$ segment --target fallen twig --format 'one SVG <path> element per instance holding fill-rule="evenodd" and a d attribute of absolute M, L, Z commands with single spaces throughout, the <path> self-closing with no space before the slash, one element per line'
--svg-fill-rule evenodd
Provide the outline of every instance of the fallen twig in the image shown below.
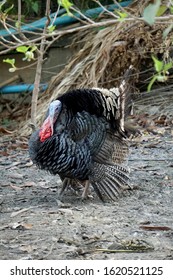
<path fill-rule="evenodd" d="M 33 207 L 25 208 L 24 208 L 18 211 L 14 212 L 12 212 L 10 217 L 14 217 L 22 213 L 30 210 L 34 208 L 37 208 L 37 206 L 31 206 Z"/>

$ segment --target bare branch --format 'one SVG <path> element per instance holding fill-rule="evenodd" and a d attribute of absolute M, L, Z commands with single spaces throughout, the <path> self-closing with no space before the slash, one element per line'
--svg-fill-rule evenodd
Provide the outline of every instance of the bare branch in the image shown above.
<path fill-rule="evenodd" d="M 101 8 L 111 16 L 114 18 L 118 19 L 119 17 L 115 15 L 115 14 L 104 7 L 100 2 L 101 1 L 96 0 L 92 0 L 95 2 L 101 7 L 103 7 Z"/>
<path fill-rule="evenodd" d="M 21 11 L 22 5 L 21 4 L 21 0 L 18 0 L 18 15 L 17 28 L 19 35 L 22 40 L 26 42 L 27 41 L 27 37 L 23 34 L 25 33 L 22 33 L 21 26 Z"/>
<path fill-rule="evenodd" d="M 18 0 L 18 31 L 21 32 L 21 0 Z"/>
<path fill-rule="evenodd" d="M 41 37 L 31 40 L 26 41 L 28 42 L 22 42 L 21 44 L 17 44 L 6 40 L 5 41 L 10 43 L 8 44 L 12 44 L 15 46 L 8 46 L 7 49 L 0 51 L 0 55 L 5 54 L 11 51 L 12 50 L 16 49 L 17 47 L 25 45 L 27 46 L 27 45 L 29 46 L 33 44 L 34 43 L 38 43 L 44 38 L 46 37 L 42 35 Z M 1 39 L 4 40 L 3 36 Z M 0 44 L 1 44 L 3 45 L 1 41 Z"/>
<path fill-rule="evenodd" d="M 117 5 L 119 9 L 123 11 L 124 13 L 128 13 L 128 15 L 135 19 L 137 19 L 137 17 L 131 14 L 131 12 L 130 14 L 128 10 L 128 12 L 124 9 L 125 8 L 121 6 L 120 3 L 115 0 L 112 1 Z"/>
<path fill-rule="evenodd" d="M 45 44 L 46 43 L 45 36 L 47 32 L 47 28 L 50 23 L 50 0 L 47 0 L 46 5 L 46 11 L 47 21 L 44 27 L 43 33 L 43 37 L 41 41 L 40 47 L 37 64 L 36 71 L 35 79 L 34 84 L 34 89 L 32 94 L 31 109 L 31 123 L 36 129 L 36 125 L 37 107 L 38 95 L 39 91 L 39 87 L 41 79 L 42 67 L 43 63 L 43 59 Z"/>
<path fill-rule="evenodd" d="M 82 13 L 79 11 L 81 10 L 75 9 L 72 5 L 71 9 L 76 12 L 81 16 L 82 16 L 82 18 L 86 19 L 90 24 L 94 24 L 95 22 L 86 16 Z M 81 20 L 79 18 L 74 15 L 73 16 L 79 20 Z"/>
<path fill-rule="evenodd" d="M 48 43 L 47 41 L 47 46 L 45 48 L 45 52 L 49 49 L 51 45 L 59 39 L 62 35 L 59 35 L 55 37 Z"/>
<path fill-rule="evenodd" d="M 60 9 L 60 5 L 58 5 L 58 8 L 54 16 L 52 23 L 53 26 L 54 24 L 54 23 L 58 15 Z"/>
<path fill-rule="evenodd" d="M 7 26 L 6 22 L 4 21 L 3 20 L 3 25 L 6 30 L 9 34 L 11 37 L 12 35 L 12 38 L 16 41 L 21 44 L 23 42 L 15 36 L 9 29 Z"/>
<path fill-rule="evenodd" d="M 91 28 L 89 29 L 102 26 L 107 26 L 112 25 L 116 23 L 120 23 L 118 19 L 109 19 L 111 20 L 107 20 L 99 22 L 94 22 L 93 24 L 85 25 L 77 27 L 66 29 L 55 31 L 51 34 L 38 34 L 41 36 L 34 39 L 26 41 L 28 42 L 23 42 L 19 40 L 19 43 L 17 44 L 11 41 L 6 40 L 6 39 L 1 36 L 1 39 L 8 44 L 9 44 L 9 46 L 5 45 L 4 43 L 0 41 L 0 45 L 1 43 L 7 49 L 0 51 L 0 55 L 5 54 L 12 50 L 16 49 L 18 46 L 35 44 L 40 42 L 42 39 L 47 38 L 54 38 L 53 41 L 54 42 L 64 35 L 73 33 L 85 30 Z M 156 17 L 155 22 L 155 23 L 159 24 L 163 24 L 163 21 L 168 20 L 172 21 L 171 20 L 173 19 L 173 15 L 168 15 L 170 16 L 166 16 Z M 124 20 L 125 22 L 129 21 L 130 22 L 134 22 L 134 18 L 125 18 Z M 143 21 L 145 20 L 141 17 L 135 19 L 138 21 Z M 29 34 L 29 33 L 33 33 L 29 31 L 23 31 Z M 47 44 L 50 46 L 51 45 L 51 41 Z M 48 47 L 46 47 L 46 49 L 47 51 Z M 33 34 L 35 34 L 34 31 Z M 14 46 L 10 46 L 10 45 L 12 45 Z"/>
<path fill-rule="evenodd" d="M 11 46 L 10 45 L 16 46 L 16 43 L 12 41 L 10 41 L 6 39 L 2 36 L 0 36 L 0 39 L 8 44 L 7 49 Z"/>

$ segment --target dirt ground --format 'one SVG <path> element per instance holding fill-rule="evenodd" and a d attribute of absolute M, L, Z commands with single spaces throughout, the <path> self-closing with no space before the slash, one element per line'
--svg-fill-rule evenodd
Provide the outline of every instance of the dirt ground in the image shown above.
<path fill-rule="evenodd" d="M 1 143 L 0 176 L 0 259 L 100 259 L 173 259 L 173 141 L 170 127 L 163 132 L 145 134 L 132 142 L 129 163 L 131 170 L 131 183 L 135 189 L 121 196 L 115 203 L 109 202 L 103 204 L 92 192 L 93 198 L 81 202 L 80 194 L 70 190 L 66 192 L 62 201 L 58 201 L 58 191 L 61 184 L 57 176 L 52 176 L 36 168 L 30 161 L 27 149 L 27 145 L 23 139 L 13 140 L 11 136 L 2 137 Z"/>

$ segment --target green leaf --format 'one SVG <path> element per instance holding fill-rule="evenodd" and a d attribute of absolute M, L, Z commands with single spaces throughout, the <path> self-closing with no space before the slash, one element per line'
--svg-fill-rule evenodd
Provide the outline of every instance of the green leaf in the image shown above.
<path fill-rule="evenodd" d="M 17 51 L 22 53 L 26 53 L 30 47 L 28 46 L 20 46 L 16 48 Z"/>
<path fill-rule="evenodd" d="M 157 17 L 159 17 L 163 15 L 167 9 L 168 7 L 164 5 L 161 5 L 158 10 L 156 14 Z"/>
<path fill-rule="evenodd" d="M 163 68 L 163 69 L 165 72 L 172 68 L 173 66 L 173 62 L 168 62 L 170 63 L 165 64 Z"/>
<path fill-rule="evenodd" d="M 154 4 L 150 4 L 144 9 L 143 16 L 144 20 L 150 25 L 153 25 L 155 21 L 155 18 L 159 9 L 161 2 L 161 0 L 155 0 L 155 3 Z"/>
<path fill-rule="evenodd" d="M 73 15 L 70 11 L 67 13 L 65 13 L 61 15 L 61 17 L 68 16 L 73 17 Z"/>
<path fill-rule="evenodd" d="M 6 58 L 8 59 L 3 59 L 3 62 L 8 63 L 13 67 L 16 67 L 14 66 L 15 62 L 15 59 L 10 59 Z"/>
<path fill-rule="evenodd" d="M 38 14 L 39 8 L 38 2 L 36 1 L 37 2 L 33 2 L 32 5 L 32 10 L 37 14 Z"/>
<path fill-rule="evenodd" d="M 163 70 L 164 63 L 163 62 L 163 61 L 158 60 L 156 57 L 152 56 L 152 58 L 154 62 L 154 66 L 156 71 L 159 72 Z"/>
<path fill-rule="evenodd" d="M 64 8 L 65 8 L 65 9 L 69 15 L 70 14 L 71 14 L 70 10 L 69 9 L 73 6 L 73 2 L 72 4 L 69 0 L 58 0 L 58 4 Z"/>
<path fill-rule="evenodd" d="M 149 84 L 148 83 L 147 92 L 150 92 L 153 85 L 157 78 L 157 75 L 154 75 Z"/>
<path fill-rule="evenodd" d="M 128 16 L 128 14 L 123 12 L 117 11 L 116 11 L 120 18 L 117 20 L 122 21 Z"/>
<path fill-rule="evenodd" d="M 15 59 L 7 59 L 9 58 L 5 59 L 4 58 L 3 62 L 8 63 L 13 67 L 9 68 L 9 72 L 11 72 L 11 73 L 16 71 L 17 69 L 15 65 Z"/>
<path fill-rule="evenodd" d="M 48 32 L 51 33 L 55 30 L 56 26 L 54 25 L 49 25 L 48 28 Z"/>
<path fill-rule="evenodd" d="M 21 26 L 21 22 L 17 21 L 16 20 L 15 27 L 18 28 Z"/>
<path fill-rule="evenodd" d="M 30 51 L 33 52 L 36 50 L 37 50 L 37 46 L 35 45 L 33 45 Z"/>
<path fill-rule="evenodd" d="M 163 32 L 163 39 L 165 39 L 169 33 L 170 33 L 173 28 L 173 23 L 169 25 Z"/>
<path fill-rule="evenodd" d="M 11 11 L 13 9 L 14 5 L 13 4 L 8 8 L 3 11 L 5 12 L 3 13 L 8 14 L 10 10 Z"/>

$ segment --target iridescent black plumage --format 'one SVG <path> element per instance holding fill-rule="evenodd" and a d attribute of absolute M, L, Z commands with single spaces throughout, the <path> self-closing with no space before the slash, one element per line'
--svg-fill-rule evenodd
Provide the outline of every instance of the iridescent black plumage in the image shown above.
<path fill-rule="evenodd" d="M 77 180 L 81 182 L 88 180 L 91 184 L 98 195 L 103 200 L 103 193 L 113 201 L 122 190 L 128 188 L 128 170 L 121 165 L 128 153 L 128 147 L 122 123 L 122 109 L 121 92 L 116 88 L 110 90 L 102 89 L 79 89 L 68 92 L 58 98 L 62 105 L 61 110 L 54 124 L 54 134 L 43 142 L 40 142 L 39 135 L 39 131 L 33 133 L 29 141 L 29 150 L 31 159 L 42 169 L 48 170 L 53 174 L 57 174 L 67 183 L 66 178 L 71 179 L 68 181 Z"/>

